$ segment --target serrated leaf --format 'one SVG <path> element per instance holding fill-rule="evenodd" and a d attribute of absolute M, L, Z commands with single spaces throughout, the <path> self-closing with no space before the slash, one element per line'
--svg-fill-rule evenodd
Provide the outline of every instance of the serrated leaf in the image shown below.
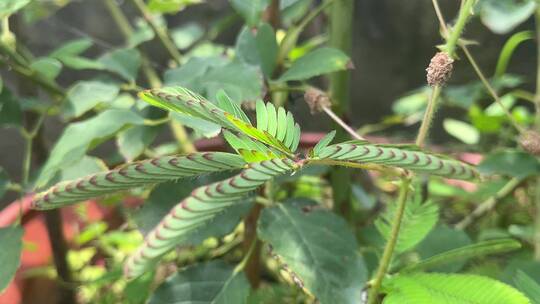
<path fill-rule="evenodd" d="M 0 295 L 5 290 L 13 278 L 20 264 L 20 258 L 22 250 L 22 238 L 24 231 L 20 226 L 18 227 L 4 227 L 0 228 L 0 242 L 2 245 L 2 250 L 0 250 Z"/>
<path fill-rule="evenodd" d="M 317 76 L 341 70 L 347 69 L 350 63 L 350 59 L 346 54 L 339 50 L 331 48 L 319 48 L 296 60 L 291 66 L 279 79 L 280 82 L 295 80 L 305 80 Z"/>
<path fill-rule="evenodd" d="M 407 203 L 406 206 L 401 223 L 399 235 L 395 248 L 395 252 L 398 254 L 413 248 L 424 239 L 437 223 L 439 215 L 439 209 L 437 205 L 429 201 L 422 203 L 420 199 L 416 199 Z M 375 221 L 375 225 L 383 237 L 387 240 L 390 238 L 392 222 L 396 211 L 396 204 L 392 204 L 386 208 L 389 208 Z"/>
<path fill-rule="evenodd" d="M 272 247 L 273 253 L 277 255 L 299 279 L 299 283 L 317 297 L 321 304 L 346 303 L 357 303 L 361 297 L 363 283 L 368 276 L 362 258 L 357 252 L 358 245 L 354 236 L 343 219 L 328 210 L 321 210 L 303 211 L 300 205 L 286 202 L 273 207 L 264 209 L 258 223 L 258 234 L 262 240 L 269 243 Z"/>
<path fill-rule="evenodd" d="M 540 304 L 540 285 L 536 282 L 523 271 L 518 271 L 515 278 L 514 277 L 514 282 L 517 288 L 530 298 L 533 304 Z"/>
<path fill-rule="evenodd" d="M 230 113 L 232 114 L 237 118 L 245 122 L 246 123 L 251 124 L 250 120 L 241 108 L 240 105 L 232 100 L 227 95 L 224 90 L 219 90 L 216 95 L 217 103 L 218 101 L 218 106 L 225 111 Z"/>
<path fill-rule="evenodd" d="M 383 286 L 387 293 L 383 303 L 388 304 L 493 304 L 529 304 L 530 302 L 524 295 L 512 287 L 501 282 L 485 277 L 475 275 L 453 274 L 423 273 L 418 273 L 414 274 L 400 275 L 391 278 L 384 281 Z"/>
<path fill-rule="evenodd" d="M 191 266 L 170 277 L 155 290 L 150 299 L 149 304 L 234 304 L 241 304 L 245 303 L 250 291 L 250 286 L 243 272 L 236 272 L 233 267 L 228 265 L 219 260 Z"/>

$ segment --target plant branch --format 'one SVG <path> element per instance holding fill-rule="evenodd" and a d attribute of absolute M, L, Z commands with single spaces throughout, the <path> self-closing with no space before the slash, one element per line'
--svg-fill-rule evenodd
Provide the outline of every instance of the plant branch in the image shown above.
<path fill-rule="evenodd" d="M 153 30 L 157 37 L 160 42 L 169 54 L 171 58 L 175 61 L 175 63 L 179 65 L 181 62 L 181 55 L 179 51 L 176 47 L 173 42 L 170 38 L 166 30 L 164 30 L 159 26 L 154 21 L 151 13 L 145 3 L 141 0 L 132 0 L 132 1 L 140 13 Z"/>
<path fill-rule="evenodd" d="M 498 201 L 507 196 L 521 183 L 523 179 L 519 178 L 514 178 L 509 181 L 501 188 L 497 192 L 494 196 L 492 196 L 483 202 L 479 205 L 469 214 L 462 220 L 455 225 L 455 229 L 464 229 L 468 227 L 473 221 L 480 217 L 494 208 Z"/>
<path fill-rule="evenodd" d="M 436 103 L 441 91 L 441 85 L 435 85 L 432 89 L 426 110 L 425 111 L 423 119 L 416 140 L 416 146 L 423 147 L 431 126 L 434 114 L 436 110 Z"/>

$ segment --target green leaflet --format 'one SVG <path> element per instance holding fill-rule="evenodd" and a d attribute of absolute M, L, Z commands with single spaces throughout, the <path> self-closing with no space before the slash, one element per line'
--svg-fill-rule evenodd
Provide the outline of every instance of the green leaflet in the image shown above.
<path fill-rule="evenodd" d="M 383 282 L 383 287 L 387 294 L 382 304 L 496 304 L 529 304 L 530 302 L 522 293 L 510 286 L 490 278 L 476 275 L 454 274 L 426 273 L 414 273 L 416 274 L 399 275 Z"/>
<path fill-rule="evenodd" d="M 178 179 L 183 177 L 194 176 L 213 172 L 240 169 L 246 164 L 239 155 L 219 152 L 207 152 L 205 153 L 195 153 L 185 156 L 167 156 L 128 164 L 116 169 L 91 175 L 72 181 L 61 182 L 47 190 L 36 195 L 32 203 L 32 208 L 42 210 L 55 208 L 126 189 Z"/>
<path fill-rule="evenodd" d="M 398 254 L 411 249 L 426 237 L 426 236 L 434 227 L 438 220 L 438 215 L 439 211 L 438 206 L 430 201 L 423 203 L 419 195 L 418 196 L 419 199 L 415 199 L 406 204 L 406 206 L 400 228 L 400 232 L 398 238 L 395 248 L 395 253 Z M 392 221 L 395 215 L 395 203 L 387 207 L 388 209 L 374 222 L 377 229 L 386 240 L 390 239 Z"/>
<path fill-rule="evenodd" d="M 228 179 L 195 189 L 192 194 L 173 208 L 170 212 L 147 236 L 144 242 L 130 257 L 126 262 L 124 270 L 126 277 L 131 278 L 138 276 L 143 273 L 158 261 L 160 257 L 175 247 L 180 236 L 193 230 L 204 224 L 208 220 L 224 209 L 244 199 L 251 192 L 267 181 L 285 173 L 299 168 L 301 164 L 288 159 L 274 159 L 255 163 L 251 163 L 247 169 L 243 170 L 240 174 Z"/>
<path fill-rule="evenodd" d="M 154 106 L 170 111 L 183 113 L 215 123 L 226 129 L 244 134 L 284 153 L 290 155 L 297 149 L 300 138 L 300 127 L 294 120 L 292 113 L 286 111 L 282 108 L 276 109 L 271 103 L 265 104 L 259 100 L 257 103 L 257 129 L 252 125 L 247 116 L 236 103 L 235 103 L 222 91 L 218 92 L 217 97 L 219 107 L 206 100 L 201 96 L 181 87 L 168 87 L 161 89 L 156 89 L 144 91 L 138 94 L 142 99 Z"/>
<path fill-rule="evenodd" d="M 345 166 L 347 162 L 358 163 L 370 163 L 396 167 L 451 178 L 468 180 L 476 178 L 479 175 L 475 168 L 456 160 L 420 151 L 403 149 L 399 146 L 381 145 L 377 145 L 362 141 L 354 141 L 346 143 L 332 145 L 321 149 L 319 154 L 315 155 L 316 159 L 325 160 L 342 161 Z"/>

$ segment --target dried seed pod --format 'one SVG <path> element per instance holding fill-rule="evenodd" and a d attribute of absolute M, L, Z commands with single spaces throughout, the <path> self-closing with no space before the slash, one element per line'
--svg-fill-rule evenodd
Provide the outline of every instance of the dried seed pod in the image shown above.
<path fill-rule="evenodd" d="M 529 130 L 524 133 L 520 138 L 519 142 L 523 149 L 527 152 L 531 154 L 536 156 L 540 156 L 540 135 L 539 133 L 535 131 Z"/>
<path fill-rule="evenodd" d="M 313 87 L 309 87 L 304 94 L 304 98 L 310 109 L 311 114 L 315 114 L 323 111 L 323 108 L 332 106 L 330 99 L 326 93 L 318 89 Z"/>
<path fill-rule="evenodd" d="M 451 75 L 453 68 L 453 64 L 454 60 L 445 52 L 438 52 L 432 58 L 429 65 L 426 69 L 427 75 L 427 81 L 430 86 L 440 85 L 444 85 Z"/>

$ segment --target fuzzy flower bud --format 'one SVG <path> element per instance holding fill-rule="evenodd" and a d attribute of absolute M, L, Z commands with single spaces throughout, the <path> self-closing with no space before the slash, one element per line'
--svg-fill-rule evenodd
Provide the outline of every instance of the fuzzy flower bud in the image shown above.
<path fill-rule="evenodd" d="M 444 85 L 451 75 L 453 67 L 453 60 L 447 53 L 443 52 L 438 52 L 432 58 L 429 65 L 426 70 L 427 74 L 427 81 L 430 86 L 440 85 Z"/>
<path fill-rule="evenodd" d="M 529 130 L 524 133 L 520 138 L 519 142 L 523 149 L 527 152 L 531 154 L 536 156 L 540 156 L 540 135 L 539 133 L 535 131 Z"/>
<path fill-rule="evenodd" d="M 313 87 L 309 87 L 304 94 L 304 98 L 310 109 L 312 115 L 323 111 L 323 108 L 332 106 L 331 105 L 330 99 L 326 93 L 318 89 Z"/>

